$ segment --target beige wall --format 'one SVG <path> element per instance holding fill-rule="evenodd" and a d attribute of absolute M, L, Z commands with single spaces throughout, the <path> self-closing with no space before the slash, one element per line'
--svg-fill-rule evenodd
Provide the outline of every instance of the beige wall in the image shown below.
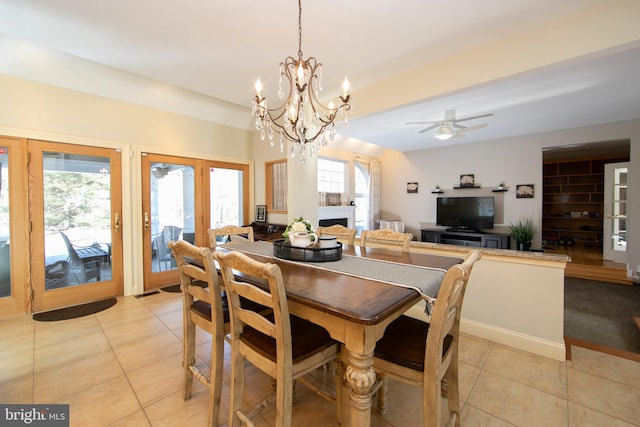
<path fill-rule="evenodd" d="M 3 101 L 0 105 L 0 126 L 4 127 L 57 134 L 63 139 L 67 136 L 97 139 L 125 144 L 150 146 L 170 150 L 187 151 L 212 155 L 228 158 L 251 159 L 253 155 L 253 133 L 220 124 L 97 96 L 51 86 L 0 74 L 0 86 L 3 96 Z"/>
<path fill-rule="evenodd" d="M 238 162 L 253 165 L 253 133 L 239 129 L 181 115 L 51 86 L 0 74 L 0 91 L 3 95 L 0 105 L 0 135 L 4 135 L 78 144 L 117 148 L 128 154 L 122 156 L 123 166 L 123 219 L 125 295 L 142 293 L 142 271 L 140 263 L 133 260 L 141 260 L 142 244 L 138 230 L 142 229 L 140 166 L 140 159 L 143 152 L 151 152 L 181 156 Z M 251 203 L 253 203 L 253 185 L 251 191 Z"/>

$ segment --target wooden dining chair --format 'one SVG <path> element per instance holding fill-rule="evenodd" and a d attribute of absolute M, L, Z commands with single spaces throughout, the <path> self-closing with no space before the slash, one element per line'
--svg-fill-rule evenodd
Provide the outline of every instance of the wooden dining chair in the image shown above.
<path fill-rule="evenodd" d="M 243 226 L 227 225 L 220 228 L 208 230 L 209 239 L 211 248 L 214 248 L 221 243 L 225 243 L 227 239 L 231 240 L 232 236 L 238 236 L 244 239 L 245 238 L 250 242 L 254 242 L 254 229 L 250 226 Z M 218 241 L 219 236 L 223 238 L 222 242 Z"/>
<path fill-rule="evenodd" d="M 403 233 L 388 229 L 377 229 L 375 230 L 365 230 L 361 232 L 360 246 L 382 246 L 386 247 L 390 245 L 400 245 L 403 251 L 408 251 L 410 243 L 413 237 L 412 233 Z"/>
<path fill-rule="evenodd" d="M 227 292 L 231 315 L 231 344 L 232 348 L 231 379 L 231 392 L 229 426 L 238 427 L 241 422 L 252 426 L 250 419 L 258 413 L 268 403 L 264 402 L 254 410 L 248 413 L 242 412 L 245 377 L 245 359 L 276 380 L 276 416 L 275 425 L 289 427 L 291 423 L 293 381 L 333 360 L 337 354 L 340 345 L 333 340 L 325 329 L 301 318 L 289 314 L 288 304 L 281 271 L 278 265 L 259 262 L 240 252 L 233 251 L 226 253 L 215 251 L 213 255 L 219 264 Z M 240 305 L 240 297 L 271 308 L 273 312 L 265 316 L 259 313 L 248 311 Z M 242 276 L 254 278 L 268 285 L 268 292 L 246 280 L 234 275 L 234 271 Z"/>
<path fill-rule="evenodd" d="M 376 343 L 373 366 L 380 379 L 381 384 L 378 393 L 378 411 L 383 415 L 386 411 L 386 383 L 388 377 L 423 388 L 423 426 L 441 426 L 441 400 L 444 380 L 448 401 L 448 426 L 460 427 L 460 409 L 458 375 L 458 352 L 460 315 L 465 291 L 474 263 L 480 259 L 480 251 L 470 251 L 463 263 L 450 267 L 444 277 L 434 305 L 429 323 L 404 315 L 393 321 L 386 329 L 383 337 Z"/>
<path fill-rule="evenodd" d="M 168 243 L 169 248 L 173 251 L 180 276 L 183 301 L 183 338 L 184 400 L 191 399 L 193 381 L 194 377 L 208 387 L 210 392 L 209 400 L 208 423 L 212 426 L 217 426 L 220 408 L 220 402 L 222 387 L 224 348 L 224 339 L 230 328 L 229 310 L 223 302 L 218 273 L 212 257 L 212 250 L 206 247 L 197 247 L 183 240 Z M 200 328 L 212 336 L 211 347 L 210 376 L 208 377 L 197 368 L 195 363 L 196 327 Z"/>
<path fill-rule="evenodd" d="M 320 225 L 317 229 L 317 233 L 319 237 L 326 236 L 336 236 L 338 241 L 345 243 L 349 245 L 353 245 L 355 241 L 356 232 L 357 230 L 348 228 L 340 224 L 335 224 L 333 225 L 324 227 Z"/>

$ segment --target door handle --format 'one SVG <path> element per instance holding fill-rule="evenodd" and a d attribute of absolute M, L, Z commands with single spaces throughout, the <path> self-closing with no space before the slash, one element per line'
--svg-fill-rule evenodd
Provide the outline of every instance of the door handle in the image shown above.
<path fill-rule="evenodd" d="M 148 212 L 145 212 L 144 217 L 144 228 L 145 230 L 149 230 L 150 225 L 149 224 L 149 216 Z"/>
<path fill-rule="evenodd" d="M 120 215 L 119 213 L 115 213 L 115 230 L 116 232 L 120 232 Z"/>

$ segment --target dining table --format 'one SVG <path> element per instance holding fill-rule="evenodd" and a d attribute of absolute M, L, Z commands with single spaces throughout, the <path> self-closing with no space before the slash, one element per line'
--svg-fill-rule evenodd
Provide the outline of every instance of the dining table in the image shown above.
<path fill-rule="evenodd" d="M 342 344 L 341 363 L 335 364 L 342 379 L 341 384 L 336 384 L 336 396 L 338 424 L 344 426 L 370 426 L 372 401 L 377 378 L 372 366 L 376 342 L 383 336 L 386 327 L 395 319 L 424 298 L 431 303 L 437 296 L 440 284 L 448 268 L 464 261 L 460 258 L 382 248 L 340 244 L 340 259 L 326 262 L 309 262 L 297 259 L 284 259 L 275 255 L 273 242 L 256 241 L 226 244 L 216 249 L 223 251 L 238 250 L 259 261 L 277 264 L 281 270 L 286 291 L 290 313 L 324 327 L 334 339 Z"/>

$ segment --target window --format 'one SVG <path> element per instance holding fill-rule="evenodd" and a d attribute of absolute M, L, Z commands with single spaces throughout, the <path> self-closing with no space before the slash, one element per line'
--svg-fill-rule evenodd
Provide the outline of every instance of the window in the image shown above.
<path fill-rule="evenodd" d="M 318 186 L 318 192 L 333 193 L 345 193 L 345 162 L 343 161 L 333 160 L 319 157 L 317 166 Z"/>
<path fill-rule="evenodd" d="M 273 212 L 277 211 L 282 212 L 287 212 L 287 161 L 285 159 L 265 163 L 265 173 L 267 210 Z"/>
<path fill-rule="evenodd" d="M 369 215 L 369 173 L 366 165 L 356 162 L 355 165 L 355 172 L 356 210 L 355 215 L 356 227 L 359 235 L 362 230 L 368 229 Z"/>

